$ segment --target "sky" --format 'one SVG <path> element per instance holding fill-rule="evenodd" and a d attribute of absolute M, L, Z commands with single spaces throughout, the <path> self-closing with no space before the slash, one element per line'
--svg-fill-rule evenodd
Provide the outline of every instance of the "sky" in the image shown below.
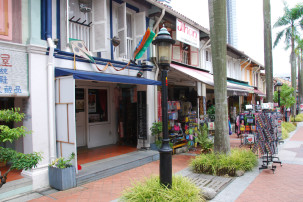
<path fill-rule="evenodd" d="M 236 0 L 237 31 L 238 45 L 237 49 L 242 51 L 260 64 L 264 64 L 264 44 L 263 11 L 263 0 Z M 204 27 L 209 29 L 208 4 L 208 0 L 171 0 L 171 7 Z M 273 50 L 273 72 L 274 76 L 290 76 L 290 64 L 289 62 L 290 50 L 285 50 L 284 38 L 280 42 Z M 283 0 L 271 0 L 271 22 L 272 26 L 284 13 L 283 9 L 284 7 Z M 286 0 L 286 1 L 290 9 L 299 3 L 303 3 L 303 0 Z M 274 28 L 272 30 L 272 41 L 274 44 L 277 32 L 282 29 Z"/>

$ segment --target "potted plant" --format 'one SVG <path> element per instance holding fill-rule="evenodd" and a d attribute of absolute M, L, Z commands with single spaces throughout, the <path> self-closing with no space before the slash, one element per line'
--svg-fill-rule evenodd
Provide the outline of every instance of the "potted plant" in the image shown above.
<path fill-rule="evenodd" d="M 71 162 L 75 157 L 75 153 L 72 153 L 68 159 L 66 159 L 63 157 L 58 158 L 49 165 L 49 183 L 51 187 L 62 191 L 68 189 L 72 188 L 76 186 L 76 172 L 75 168 L 71 163 Z"/>
<path fill-rule="evenodd" d="M 156 150 L 158 150 L 160 147 L 162 143 L 162 137 L 161 139 L 162 129 L 162 122 L 154 122 L 152 125 L 151 129 L 150 127 L 151 133 L 154 137 L 155 135 L 155 144 L 151 144 L 151 149 Z"/>

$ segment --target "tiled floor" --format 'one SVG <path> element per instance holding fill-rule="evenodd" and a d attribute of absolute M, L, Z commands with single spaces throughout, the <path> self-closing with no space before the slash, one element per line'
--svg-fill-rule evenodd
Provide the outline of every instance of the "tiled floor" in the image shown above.
<path fill-rule="evenodd" d="M 23 171 L 19 170 L 12 170 L 14 171 L 10 171 L 7 177 L 7 181 L 5 182 L 8 182 L 23 178 L 21 175 L 21 172 Z M 0 170 L 2 176 L 9 168 L 8 166 L 7 166 L 3 167 L 0 167 Z"/>
<path fill-rule="evenodd" d="M 85 148 L 79 148 L 77 152 L 78 160 L 78 164 L 83 164 L 91 162 L 108 158 L 124 154 L 135 151 L 138 149 L 135 147 L 126 146 L 114 145 L 107 145 L 109 146 L 104 146 L 96 148 L 89 149 Z"/>

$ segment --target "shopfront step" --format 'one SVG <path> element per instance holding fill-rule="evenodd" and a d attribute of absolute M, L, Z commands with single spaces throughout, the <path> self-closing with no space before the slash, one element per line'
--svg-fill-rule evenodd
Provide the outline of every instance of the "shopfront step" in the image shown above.
<path fill-rule="evenodd" d="M 89 163 L 82 165 L 82 168 L 77 175 L 77 186 L 110 176 L 130 169 L 135 168 L 154 161 L 159 160 L 159 151 L 145 150 L 147 151 L 138 151 L 125 154 L 110 158 Z"/>
<path fill-rule="evenodd" d="M 32 192 L 32 180 L 27 178 L 23 178 L 21 179 L 16 180 L 9 182 L 8 182 L 2 186 L 2 187 L 0 190 L 0 201 L 4 201 L 9 198 L 18 196 L 23 194 Z"/>

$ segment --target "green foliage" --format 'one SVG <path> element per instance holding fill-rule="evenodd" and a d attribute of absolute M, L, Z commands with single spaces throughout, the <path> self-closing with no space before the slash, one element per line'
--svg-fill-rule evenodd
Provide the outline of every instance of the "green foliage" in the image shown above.
<path fill-rule="evenodd" d="M 303 114 L 298 114 L 297 116 L 293 117 L 291 116 L 290 118 L 292 122 L 303 122 Z"/>
<path fill-rule="evenodd" d="M 6 125 L 0 125 L 0 142 L 6 142 L 8 141 L 12 143 L 15 139 L 16 140 L 22 136 L 24 136 L 29 133 L 24 126 L 19 127 L 15 128 L 10 128 Z M 24 118 L 24 114 L 23 113 L 19 113 L 21 109 L 17 108 L 12 108 L 14 109 L 8 109 L 0 110 L 0 121 L 7 122 L 5 123 L 14 122 L 20 122 Z"/>
<path fill-rule="evenodd" d="M 3 121 L 7 123 L 10 122 L 18 122 L 22 121 L 22 120 L 24 117 L 24 113 L 20 113 L 20 108 L 14 108 L 10 109 L 6 109 L 0 110 L 0 121 Z"/>
<path fill-rule="evenodd" d="M 68 159 L 66 159 L 63 157 L 58 158 L 50 164 L 50 166 L 59 168 L 63 169 L 64 168 L 71 167 L 72 165 L 71 161 L 75 158 L 75 153 L 73 152 Z"/>
<path fill-rule="evenodd" d="M 254 167 L 258 165 L 258 161 L 256 156 L 253 152 L 249 150 L 239 149 L 232 149 L 230 155 L 222 154 L 215 154 L 214 152 L 207 154 L 201 154 L 191 161 L 191 166 L 194 170 L 195 172 L 200 173 L 204 173 L 214 175 L 225 175 L 227 174 L 234 177 L 236 170 L 248 171 L 253 169 Z"/>
<path fill-rule="evenodd" d="M 168 188 L 160 184 L 159 177 L 154 176 L 147 179 L 143 182 L 137 182 L 133 184 L 133 187 L 130 187 L 123 191 L 123 195 L 121 199 L 122 201 L 131 202 L 140 202 L 144 201 L 165 202 L 191 202 L 206 201 L 199 195 L 200 189 L 191 182 L 187 178 L 180 176 L 173 176 L 171 189 Z"/>
<path fill-rule="evenodd" d="M 213 147 L 214 144 L 212 140 L 208 138 L 208 129 L 207 124 L 203 124 L 205 125 L 201 127 L 201 133 L 200 131 L 196 131 L 198 135 L 197 137 L 197 141 L 199 144 L 201 148 L 201 152 L 203 153 L 207 153 L 210 152 Z"/>
<path fill-rule="evenodd" d="M 282 125 L 282 130 L 284 128 L 288 133 L 293 131 L 296 130 L 296 125 L 295 127 L 292 123 L 288 122 L 283 122 Z"/>
<path fill-rule="evenodd" d="M 295 104 L 295 97 L 293 96 L 294 92 L 294 88 L 287 86 L 289 85 L 283 84 L 281 88 L 280 95 L 280 105 L 285 107 L 288 108 Z M 278 91 L 275 91 L 274 94 L 274 102 L 278 102 Z"/>
<path fill-rule="evenodd" d="M 152 125 L 151 129 L 150 127 L 151 133 L 153 136 L 156 136 L 156 141 L 160 139 L 160 136 L 159 135 L 162 131 L 162 122 L 154 122 Z"/>
<path fill-rule="evenodd" d="M 11 166 L 10 168 L 11 170 L 15 169 L 16 170 L 20 170 L 24 169 L 26 170 L 30 169 L 34 167 L 38 164 L 38 162 L 42 160 L 42 158 L 41 153 L 36 152 L 28 154 L 26 154 L 20 153 L 14 150 L 13 149 L 0 147 L 0 161 L 9 162 L 10 162 Z"/>
<path fill-rule="evenodd" d="M 288 138 L 289 136 L 289 134 L 287 130 L 283 127 L 282 128 L 282 139 L 284 140 Z"/>
<path fill-rule="evenodd" d="M 215 106 L 213 105 L 211 106 L 207 109 L 207 113 L 208 115 L 212 115 L 215 114 Z"/>
<path fill-rule="evenodd" d="M 2 173 L 0 184 L 0 189 L 6 182 L 8 173 L 12 170 L 20 170 L 24 169 L 27 170 L 32 168 L 36 166 L 42 159 L 41 153 L 35 152 L 29 154 L 25 154 L 21 153 L 9 148 L 0 147 L 0 161 L 9 162 L 10 167 L 3 175 Z M 0 142 L 6 142 L 8 141 L 12 143 L 15 140 L 29 133 L 24 126 L 19 127 L 15 128 L 10 128 L 6 125 L 0 125 Z M 0 110 L 0 121 L 5 123 L 16 122 L 20 122 L 24 118 L 24 114 L 20 112 L 20 108 L 14 108 L 12 109 L 8 109 Z"/>

